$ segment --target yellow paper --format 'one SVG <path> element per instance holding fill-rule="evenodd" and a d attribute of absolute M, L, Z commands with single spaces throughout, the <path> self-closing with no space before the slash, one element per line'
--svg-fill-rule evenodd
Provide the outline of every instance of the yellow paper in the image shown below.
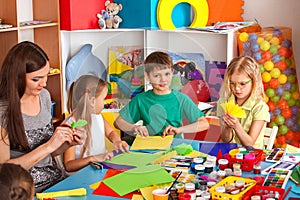
<path fill-rule="evenodd" d="M 192 152 L 184 156 L 193 157 L 195 158 L 200 156 L 203 157 L 207 157 L 208 155 L 208 154 L 194 150 Z"/>
<path fill-rule="evenodd" d="M 96 189 L 98 188 L 101 183 L 101 181 L 99 181 L 95 183 L 89 185 L 90 188 L 95 190 Z"/>
<path fill-rule="evenodd" d="M 234 103 L 235 102 L 231 100 L 221 104 L 222 109 L 223 107 L 224 112 L 233 116 L 240 118 L 245 118 L 246 116 L 246 112 L 238 105 Z"/>
<path fill-rule="evenodd" d="M 173 139 L 173 135 L 169 135 L 163 138 L 164 137 L 159 136 L 155 136 L 143 137 L 139 135 L 137 135 L 131 147 L 131 150 L 165 150 L 169 149 L 172 143 Z"/>
<path fill-rule="evenodd" d="M 175 157 L 173 156 L 177 155 L 177 153 L 174 149 L 174 151 L 172 151 L 164 155 L 160 155 L 162 156 L 157 159 L 151 162 L 150 164 L 160 164 L 169 159 Z"/>
<path fill-rule="evenodd" d="M 86 189 L 84 188 L 77 188 L 79 189 L 66 190 L 62 191 L 50 192 L 40 193 L 36 193 L 36 195 L 37 199 L 52 198 L 58 197 L 71 196 L 82 196 L 86 195 Z"/>
<path fill-rule="evenodd" d="M 134 194 L 131 199 L 132 200 L 144 200 L 143 196 L 141 195 Z"/>

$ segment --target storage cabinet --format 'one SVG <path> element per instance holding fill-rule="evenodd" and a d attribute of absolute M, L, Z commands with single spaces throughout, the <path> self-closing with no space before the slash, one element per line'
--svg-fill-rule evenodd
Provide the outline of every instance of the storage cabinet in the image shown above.
<path fill-rule="evenodd" d="M 0 61 L 1 65 L 9 49 L 16 44 L 22 41 L 32 41 L 39 45 L 49 56 L 51 69 L 53 68 L 61 70 L 61 55 L 60 46 L 61 42 L 60 38 L 59 7 L 59 0 L 0 0 L 0 17 L 2 20 L 2 24 L 9 24 L 13 27 L 5 29 L 0 29 Z M 61 104 L 62 100 L 62 90 L 61 83 L 62 77 L 60 72 L 58 73 L 49 74 L 47 88 L 51 95 L 52 100 L 56 102 L 53 121 L 54 123 L 60 121 L 62 118 L 63 104 Z"/>

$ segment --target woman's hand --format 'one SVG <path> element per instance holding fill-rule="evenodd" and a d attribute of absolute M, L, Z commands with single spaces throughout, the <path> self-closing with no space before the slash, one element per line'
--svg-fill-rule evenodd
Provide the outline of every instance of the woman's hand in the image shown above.
<path fill-rule="evenodd" d="M 175 135 L 180 133 L 180 129 L 176 127 L 170 126 L 166 126 L 162 134 L 162 137 L 164 137 L 168 135 Z"/>
<path fill-rule="evenodd" d="M 144 137 L 148 137 L 149 135 L 148 131 L 146 127 L 147 126 L 135 125 L 134 124 L 133 132 Z"/>
<path fill-rule="evenodd" d="M 83 144 L 86 139 L 87 135 L 86 129 L 82 127 L 78 127 L 75 129 L 73 129 L 73 143 L 72 141 L 71 145 L 79 145 Z"/>
<path fill-rule="evenodd" d="M 114 143 L 114 145 L 116 152 L 119 152 L 119 150 L 123 153 L 127 152 L 128 153 L 129 153 L 129 149 L 128 144 L 124 141 L 118 141 Z"/>
<path fill-rule="evenodd" d="M 64 146 L 68 146 L 73 143 L 73 136 L 74 132 L 70 127 L 62 126 L 58 126 L 55 130 L 52 136 L 48 141 L 47 143 L 49 148 L 51 149 L 51 152 L 53 152 L 60 148 L 60 147 L 64 145 Z"/>
<path fill-rule="evenodd" d="M 92 162 L 102 162 L 106 160 L 111 160 L 112 156 L 113 158 L 113 154 L 112 152 L 108 152 L 108 153 L 99 154 L 92 156 Z"/>

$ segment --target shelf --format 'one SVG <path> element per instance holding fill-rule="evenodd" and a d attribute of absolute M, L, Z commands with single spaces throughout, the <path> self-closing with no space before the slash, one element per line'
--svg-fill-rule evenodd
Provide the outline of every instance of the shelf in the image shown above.
<path fill-rule="evenodd" d="M 40 24 L 36 25 L 32 25 L 20 26 L 19 29 L 21 30 L 28 29 L 41 28 L 54 26 L 58 26 L 58 23 L 57 22 L 53 22 L 53 23 Z"/>

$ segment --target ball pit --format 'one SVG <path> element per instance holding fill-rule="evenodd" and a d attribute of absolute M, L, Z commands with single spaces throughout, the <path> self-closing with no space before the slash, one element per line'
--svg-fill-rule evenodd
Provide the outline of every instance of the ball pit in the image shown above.
<path fill-rule="evenodd" d="M 297 77 L 295 62 L 294 60 L 292 46 L 292 32 L 291 28 L 281 27 L 279 28 L 265 28 L 261 29 L 261 32 L 247 32 L 244 29 L 239 35 L 238 40 L 240 55 L 248 55 L 254 58 L 260 65 L 260 69 L 263 83 L 266 95 L 266 101 L 268 105 L 271 118 L 267 126 L 272 127 L 276 125 L 279 129 L 275 143 L 275 147 L 284 147 L 289 144 L 300 147 L 300 111 L 299 88 Z"/>

